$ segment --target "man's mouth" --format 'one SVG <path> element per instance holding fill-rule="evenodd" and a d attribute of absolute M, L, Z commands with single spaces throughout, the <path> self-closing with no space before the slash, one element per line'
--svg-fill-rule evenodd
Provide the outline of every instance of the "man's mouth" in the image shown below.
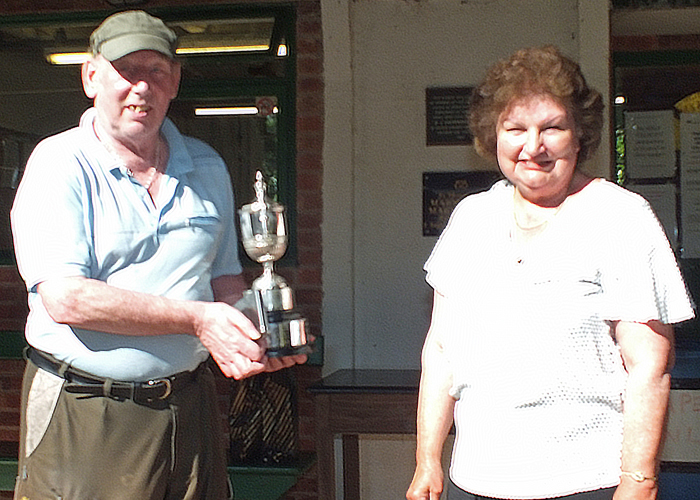
<path fill-rule="evenodd" d="M 126 107 L 131 111 L 137 113 L 141 113 L 146 112 L 150 109 L 148 106 L 144 105 L 130 105 Z"/>

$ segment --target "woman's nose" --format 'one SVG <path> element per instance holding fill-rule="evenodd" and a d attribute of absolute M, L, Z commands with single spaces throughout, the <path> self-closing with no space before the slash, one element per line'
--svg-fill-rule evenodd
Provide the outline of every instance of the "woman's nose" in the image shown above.
<path fill-rule="evenodd" d="M 524 153 L 532 157 L 536 156 L 542 152 L 543 147 L 543 143 L 541 131 L 537 130 L 531 129 L 527 131 L 525 143 L 523 149 Z"/>

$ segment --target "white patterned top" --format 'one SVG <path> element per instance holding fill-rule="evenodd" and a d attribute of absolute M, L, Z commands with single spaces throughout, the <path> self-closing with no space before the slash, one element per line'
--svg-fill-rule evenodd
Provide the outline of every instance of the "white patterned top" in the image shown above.
<path fill-rule="evenodd" d="M 539 236 L 523 247 L 514 243 L 513 186 L 502 180 L 489 191 L 467 197 L 457 207 L 425 266 L 428 283 L 444 297 L 451 330 L 442 333 L 453 377 L 452 395 L 458 400 L 455 408 L 456 436 L 450 474 L 456 485 L 473 493 L 498 498 L 524 499 L 554 497 L 616 485 L 619 481 L 622 433 L 622 408 L 626 375 L 610 320 L 675 323 L 693 317 L 693 309 L 670 246 L 648 203 L 641 197 L 602 179 L 596 179 L 575 195 L 570 196 Z"/>

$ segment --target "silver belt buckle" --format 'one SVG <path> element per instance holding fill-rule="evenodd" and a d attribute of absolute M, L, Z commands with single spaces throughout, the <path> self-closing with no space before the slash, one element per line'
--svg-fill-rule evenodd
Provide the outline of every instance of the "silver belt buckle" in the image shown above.
<path fill-rule="evenodd" d="M 155 387 L 162 384 L 165 386 L 165 390 L 164 394 L 158 397 L 157 399 L 162 400 L 166 399 L 172 392 L 172 384 L 169 378 L 163 378 L 165 379 L 150 380 L 146 383 L 150 387 Z"/>

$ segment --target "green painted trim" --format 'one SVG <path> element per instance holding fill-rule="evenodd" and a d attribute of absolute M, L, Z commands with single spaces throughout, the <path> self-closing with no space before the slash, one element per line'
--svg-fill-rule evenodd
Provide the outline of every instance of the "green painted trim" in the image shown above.
<path fill-rule="evenodd" d="M 308 357 L 306 364 L 312 366 L 323 366 L 324 354 L 324 337 L 320 335 L 317 335 L 313 343 L 313 351 Z"/>
<path fill-rule="evenodd" d="M 700 50 L 672 50 L 670 51 L 646 51 L 624 52 L 614 52 L 612 55 L 614 67 L 675 66 L 693 64 L 700 64 Z"/>
<path fill-rule="evenodd" d="M 296 483 L 299 479 L 316 461 L 315 455 L 311 453 L 302 454 L 295 466 L 228 466 L 228 473 L 234 486 L 236 500 L 277 500 Z M 17 458 L 0 458 L 0 491 L 12 491 L 14 487 L 18 464 Z"/>
<path fill-rule="evenodd" d="M 27 344 L 24 336 L 24 332 L 18 331 L 0 331 L 0 359 L 23 359 L 23 351 Z"/>
<path fill-rule="evenodd" d="M 0 491 L 14 491 L 15 481 L 17 474 L 18 461 L 16 459 L 0 458 Z"/>
<path fill-rule="evenodd" d="M 317 457 L 312 453 L 302 453 L 294 466 L 229 466 L 228 470 L 235 492 L 235 500 L 278 500 L 286 492 L 297 483 L 299 479 L 315 462 Z"/>

